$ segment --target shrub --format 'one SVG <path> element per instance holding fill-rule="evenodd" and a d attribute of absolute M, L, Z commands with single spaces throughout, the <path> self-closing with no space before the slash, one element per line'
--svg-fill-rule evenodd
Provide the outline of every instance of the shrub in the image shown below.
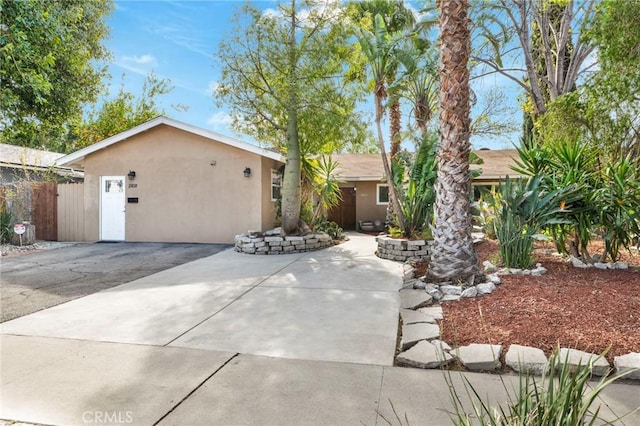
<path fill-rule="evenodd" d="M 507 176 L 505 181 L 499 188 L 499 200 L 491 202 L 496 207 L 494 225 L 495 234 L 499 242 L 501 257 L 506 267 L 513 268 L 526 268 L 531 265 L 534 239 L 546 238 L 539 232 L 549 225 L 566 223 L 566 218 L 562 217 L 567 211 L 564 207 L 567 199 L 572 199 L 575 191 L 572 187 L 553 190 L 548 192 L 541 187 L 541 177 L 535 177 L 525 180 L 517 180 L 511 179 Z"/>
<path fill-rule="evenodd" d="M 12 226 L 13 222 L 13 218 L 11 212 L 5 209 L 0 209 L 0 243 L 4 244 L 10 242 L 13 232 Z"/>
<path fill-rule="evenodd" d="M 593 361 L 585 365 L 579 365 L 575 373 L 566 358 L 562 363 L 556 350 L 549 359 L 549 368 L 544 373 L 541 379 L 537 380 L 524 373 L 519 373 L 519 385 L 513 390 L 502 381 L 502 384 L 508 396 L 507 406 L 493 407 L 483 400 L 468 380 L 464 377 L 464 388 L 471 401 L 471 410 L 467 409 L 462 402 L 452 381 L 449 373 L 445 374 L 454 408 L 451 418 L 455 425 L 492 425 L 537 426 L 556 425 L 575 426 L 587 424 L 591 425 L 604 420 L 599 418 L 600 408 L 592 408 L 593 404 L 605 388 L 613 382 L 631 373 L 631 371 L 616 374 L 610 377 L 602 377 L 594 387 L 588 382 L 592 379 Z"/>
<path fill-rule="evenodd" d="M 313 228 L 315 232 L 323 232 L 327 234 L 333 238 L 331 239 L 337 240 L 341 240 L 345 238 L 345 235 L 342 228 L 335 222 L 321 219 L 315 223 Z"/>

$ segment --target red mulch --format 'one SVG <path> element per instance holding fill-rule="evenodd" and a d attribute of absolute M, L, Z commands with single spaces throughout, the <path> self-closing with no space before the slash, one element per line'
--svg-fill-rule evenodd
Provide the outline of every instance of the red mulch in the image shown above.
<path fill-rule="evenodd" d="M 640 252 L 625 253 L 620 257 L 632 267 L 628 270 L 600 270 L 595 268 L 581 269 L 574 267 L 561 258 L 547 254 L 548 250 L 541 247 L 535 251 L 535 257 L 549 271 L 541 277 L 508 275 L 501 276 L 502 282 L 492 294 L 443 304 L 444 319 L 441 323 L 444 340 L 453 345 L 460 346 L 476 343 L 502 344 L 507 348 L 511 343 L 542 348 L 548 356 L 558 346 L 574 348 L 593 353 L 601 353 L 610 347 L 607 358 L 611 363 L 615 356 L 640 351 Z M 479 262 L 489 259 L 496 262 L 498 246 L 495 241 L 486 241 L 476 246 Z"/>

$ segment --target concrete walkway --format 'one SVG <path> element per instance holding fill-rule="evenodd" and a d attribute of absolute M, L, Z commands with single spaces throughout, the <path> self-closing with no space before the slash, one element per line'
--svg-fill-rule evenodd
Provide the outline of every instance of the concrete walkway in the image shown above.
<path fill-rule="evenodd" d="M 411 424 L 440 425 L 449 423 L 449 393 L 443 372 L 392 367 L 397 327 L 401 265 L 373 257 L 374 239 L 353 233 L 349 242 L 320 252 L 277 256 L 249 256 L 227 251 L 5 323 L 0 325 L 0 419 L 57 425 L 106 424 L 218 425 L 257 424 L 261 425 L 386 424 L 381 416 L 393 421 L 390 400 L 401 417 L 407 416 Z M 603 408 L 606 415 L 625 413 L 640 404 L 638 386 L 616 385 L 609 390 Z M 493 402 L 506 399 L 500 376 L 467 374 L 482 395 L 490 395 Z M 630 425 L 640 423 L 640 414 L 628 419 Z M 452 379 L 460 383 L 460 375 L 453 372 Z M 516 378 L 503 377 L 509 386 Z"/>

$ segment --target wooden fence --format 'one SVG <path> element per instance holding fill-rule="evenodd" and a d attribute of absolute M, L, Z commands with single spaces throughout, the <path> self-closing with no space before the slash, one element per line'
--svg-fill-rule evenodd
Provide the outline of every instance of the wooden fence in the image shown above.
<path fill-rule="evenodd" d="M 84 241 L 84 183 L 66 183 L 57 185 L 57 209 L 58 213 L 57 218 L 58 241 Z"/>
<path fill-rule="evenodd" d="M 58 240 L 57 190 L 58 183 L 43 182 L 32 185 L 31 206 L 32 217 L 31 222 L 36 226 L 36 239 L 43 240 L 54 241 Z"/>

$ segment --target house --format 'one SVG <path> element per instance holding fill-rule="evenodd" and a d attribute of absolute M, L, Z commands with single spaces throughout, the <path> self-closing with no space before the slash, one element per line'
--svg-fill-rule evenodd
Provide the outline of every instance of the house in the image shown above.
<path fill-rule="evenodd" d="M 57 160 L 59 165 L 84 170 L 83 205 L 82 217 L 76 223 L 83 223 L 82 241 L 184 242 L 203 243 L 232 243 L 236 234 L 250 230 L 271 229 L 274 225 L 277 199 L 280 191 L 280 177 L 277 171 L 285 162 L 280 154 L 207 130 L 161 116 L 68 155 Z"/>
<path fill-rule="evenodd" d="M 366 221 L 377 221 L 384 224 L 388 202 L 388 187 L 384 178 L 384 170 L 380 154 L 336 154 L 331 157 L 337 163 L 336 176 L 341 180 L 342 200 L 339 205 L 330 212 L 329 219 L 336 222 L 345 229 L 357 229 L 357 224 Z M 472 181 L 475 187 L 496 185 L 507 176 L 516 177 L 521 176 L 511 169 L 518 155 L 514 148 L 504 150 L 482 150 L 474 151 L 483 161 L 482 165 L 471 165 L 471 169 L 481 169 L 482 173 Z"/>
<path fill-rule="evenodd" d="M 26 180 L 39 180 L 42 174 L 52 172 L 64 178 L 80 179 L 82 174 L 70 168 L 60 167 L 57 162 L 64 154 L 12 145 L 4 144 L 0 144 L 0 185 L 7 185 Z"/>

